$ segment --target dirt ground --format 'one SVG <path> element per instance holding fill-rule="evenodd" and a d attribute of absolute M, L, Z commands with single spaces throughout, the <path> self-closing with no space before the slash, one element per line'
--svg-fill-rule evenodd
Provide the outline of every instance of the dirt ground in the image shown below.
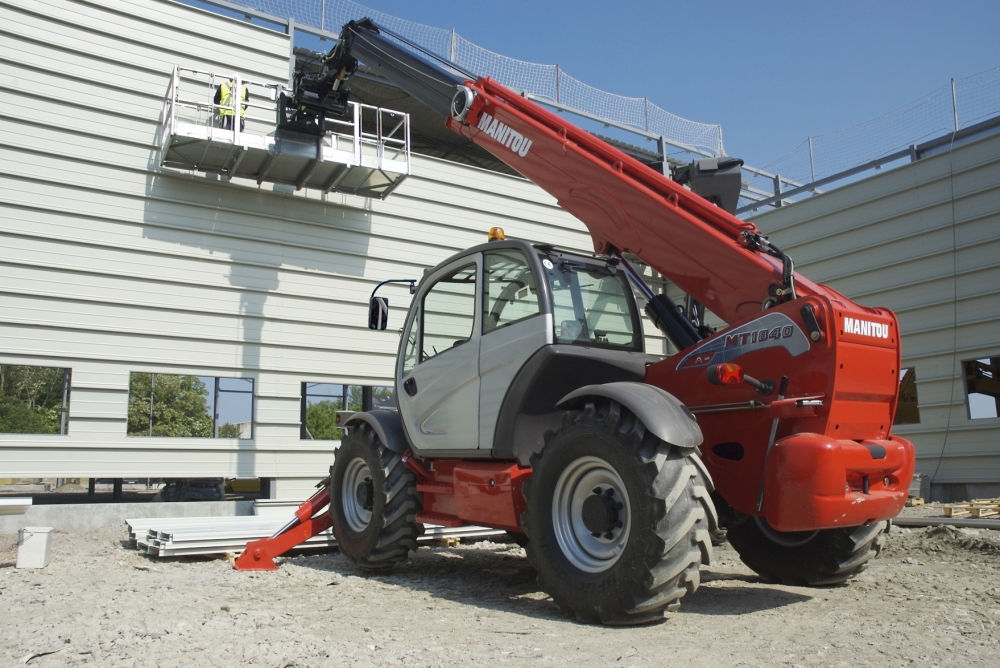
<path fill-rule="evenodd" d="M 237 573 L 224 558 L 152 559 L 128 547 L 124 525 L 84 534 L 54 534 L 52 564 L 41 571 L 14 569 L 14 537 L 0 535 L 0 666 L 59 666 L 85 664 L 117 666 L 426 666 L 479 664 L 613 666 L 762 666 L 766 665 L 893 666 L 1000 666 L 1000 530 L 892 529 L 885 551 L 864 574 L 846 586 L 818 589 L 764 584 L 747 569 L 728 545 L 716 549 L 713 565 L 703 570 L 703 585 L 664 624 L 621 629 L 582 625 L 562 615 L 536 585 L 533 570 L 515 544 L 482 542 L 451 548 L 425 548 L 392 573 L 373 577 L 361 574 L 339 553 L 288 558 L 275 573 Z"/>

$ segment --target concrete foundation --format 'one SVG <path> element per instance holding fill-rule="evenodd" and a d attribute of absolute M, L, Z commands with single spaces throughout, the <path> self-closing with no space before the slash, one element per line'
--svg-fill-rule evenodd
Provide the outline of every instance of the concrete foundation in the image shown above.
<path fill-rule="evenodd" d="M 122 525 L 127 518 L 160 517 L 238 516 L 254 514 L 254 502 L 250 500 L 239 501 L 156 503 L 61 504 L 55 505 L 36 505 L 29 508 L 24 515 L 0 516 L 0 534 L 14 534 L 28 526 L 44 526 L 71 533 L 89 531 L 109 525 Z"/>

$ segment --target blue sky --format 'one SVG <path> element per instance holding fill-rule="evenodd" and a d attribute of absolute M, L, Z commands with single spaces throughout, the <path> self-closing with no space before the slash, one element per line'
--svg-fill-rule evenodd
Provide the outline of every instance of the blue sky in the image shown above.
<path fill-rule="evenodd" d="M 949 83 L 951 77 L 960 78 L 1000 65 L 1000 0 L 788 2 L 681 2 L 641 0 L 613 3 L 595 1 L 507 0 L 501 2 L 370 0 L 363 4 L 390 14 L 440 28 L 454 28 L 466 39 L 509 56 L 540 63 L 558 63 L 567 73 L 591 85 L 623 95 L 644 96 L 671 112 L 696 121 L 722 124 L 727 153 L 761 167 L 799 145 L 807 137 L 841 129 L 889 112 Z"/>

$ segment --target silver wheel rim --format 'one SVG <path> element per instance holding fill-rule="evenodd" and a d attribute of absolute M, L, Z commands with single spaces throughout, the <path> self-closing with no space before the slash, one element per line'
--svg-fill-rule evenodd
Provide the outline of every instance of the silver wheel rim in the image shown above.
<path fill-rule="evenodd" d="M 367 463 L 361 457 L 357 457 L 348 462 L 343 479 L 341 494 L 341 500 L 345 518 L 348 524 L 352 530 L 359 533 L 365 530 L 371 521 L 372 515 L 371 511 L 364 508 L 357 498 L 357 492 L 358 486 L 371 479 L 371 472 Z"/>
<path fill-rule="evenodd" d="M 807 532 L 780 532 L 772 528 L 763 517 L 754 516 L 754 520 L 760 530 L 768 539 L 777 544 L 786 547 L 798 547 L 810 542 L 819 532 L 817 531 Z"/>
<path fill-rule="evenodd" d="M 608 569 L 619 559 L 628 541 L 631 514 L 628 495 L 621 477 L 606 461 L 596 457 L 589 456 L 577 459 L 564 469 L 555 486 L 552 507 L 552 518 L 556 539 L 563 553 L 572 564 L 581 571 L 595 573 Z M 604 534 L 595 537 L 583 522 L 583 506 L 585 501 L 598 487 L 605 495 L 608 489 L 613 490 L 613 497 L 624 506 L 618 510 L 618 519 L 623 526 L 611 529 L 609 538 Z"/>

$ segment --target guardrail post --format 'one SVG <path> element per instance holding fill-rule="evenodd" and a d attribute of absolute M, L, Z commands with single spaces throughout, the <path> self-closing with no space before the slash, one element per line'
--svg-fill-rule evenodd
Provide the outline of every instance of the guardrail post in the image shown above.
<path fill-rule="evenodd" d="M 951 77 L 951 88 L 953 108 L 954 130 L 957 133 L 959 130 L 959 122 L 957 106 L 957 97 L 955 79 Z"/>
<path fill-rule="evenodd" d="M 241 77 L 237 74 L 233 79 L 235 85 L 235 89 L 231 94 L 233 109 L 232 123 L 233 135 L 233 146 L 239 145 L 240 135 L 243 118 L 243 85 Z"/>
<path fill-rule="evenodd" d="M 814 182 L 816 181 L 813 149 L 813 144 L 812 137 L 809 135 L 808 140 L 809 156 L 810 160 L 811 176 L 811 181 Z"/>
<path fill-rule="evenodd" d="M 781 198 L 782 190 L 782 184 L 781 179 L 779 175 L 775 175 L 773 178 L 773 183 L 774 195 L 777 199 L 774 204 L 774 207 L 777 208 L 783 206 L 783 202 Z"/>

